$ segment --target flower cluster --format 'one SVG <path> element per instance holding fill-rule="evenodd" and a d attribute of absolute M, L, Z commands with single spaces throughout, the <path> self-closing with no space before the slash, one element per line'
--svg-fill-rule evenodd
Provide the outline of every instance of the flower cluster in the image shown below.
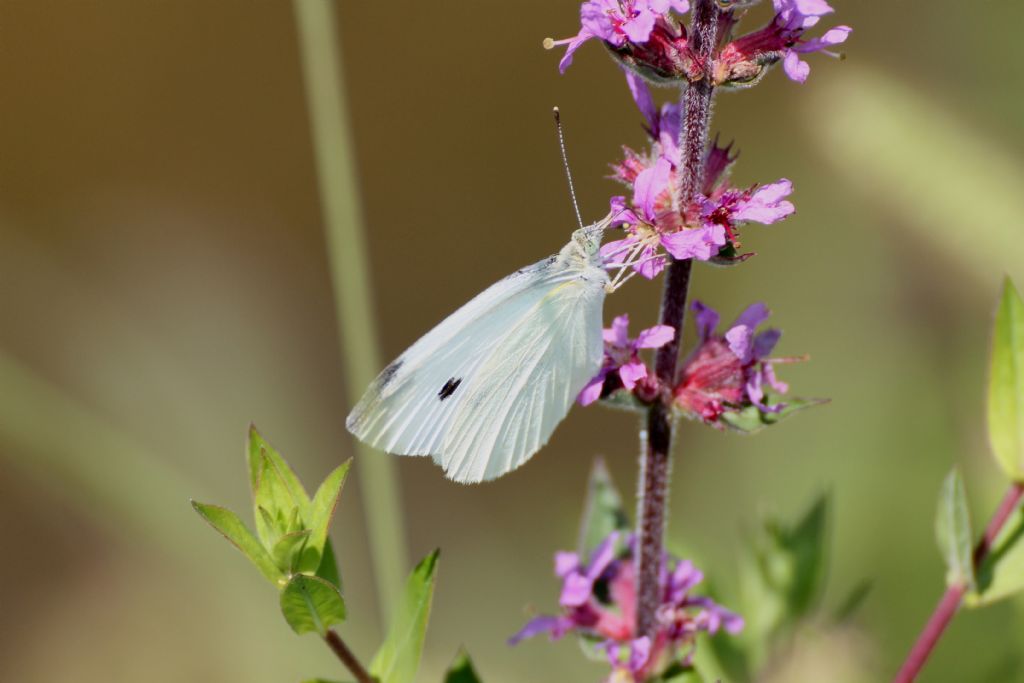
<path fill-rule="evenodd" d="M 758 332 L 758 328 L 770 315 L 765 304 L 755 303 L 744 310 L 723 334 L 717 334 L 719 316 L 717 312 L 697 300 L 692 305 L 699 343 L 684 363 L 677 382 L 670 390 L 675 407 L 683 415 L 719 427 L 724 414 L 740 412 L 754 405 L 761 414 L 777 414 L 786 408 L 787 403 L 769 400 L 767 392 L 782 396 L 789 386 L 777 378 L 774 369 L 777 364 L 794 362 L 803 359 L 790 357 L 776 358 L 769 357 L 781 336 L 781 331 L 771 328 Z M 615 317 L 612 327 L 604 330 L 605 356 L 600 372 L 583 388 L 578 399 L 583 406 L 621 390 L 632 392 L 641 402 L 650 402 L 660 395 L 662 387 L 639 355 L 639 350 L 659 348 L 673 339 L 673 328 L 661 324 L 641 331 L 636 340 L 628 337 L 628 315 Z"/>
<path fill-rule="evenodd" d="M 763 303 L 755 303 L 742 312 L 723 335 L 717 334 L 719 313 L 696 300 L 692 305 L 700 343 L 684 364 L 678 384 L 673 389 L 674 404 L 684 415 L 717 425 L 724 414 L 754 406 L 762 413 L 780 413 L 787 405 L 780 402 L 769 403 L 766 397 L 766 387 L 781 395 L 788 391 L 788 386 L 775 377 L 774 364 L 803 360 L 794 358 L 768 358 L 782 335 L 779 329 L 770 328 L 757 333 L 757 329 L 767 318 L 770 312 Z"/>
<path fill-rule="evenodd" d="M 819 52 L 835 57 L 839 55 L 826 49 L 845 42 L 852 30 L 849 26 L 837 26 L 825 32 L 821 37 L 808 40 L 802 38 L 804 32 L 817 24 L 821 18 L 835 10 L 823 0 L 773 0 L 776 13 L 771 23 L 759 30 L 741 37 L 725 45 L 716 59 L 712 73 L 714 82 L 719 85 L 746 85 L 756 82 L 764 73 L 767 67 L 781 60 L 786 74 L 793 81 L 803 83 L 809 75 L 810 66 L 800 55 Z"/>
<path fill-rule="evenodd" d="M 571 64 L 574 52 L 586 41 L 598 38 L 629 69 L 654 82 L 695 81 L 710 73 L 715 86 L 747 86 L 759 80 L 770 66 L 781 61 L 788 77 L 797 82 L 805 82 L 811 68 L 800 55 L 817 52 L 838 56 L 827 49 L 844 42 L 852 30 L 849 26 L 836 26 L 817 38 L 804 39 L 805 32 L 834 10 L 825 0 L 773 0 L 774 15 L 768 26 L 732 40 L 731 34 L 737 20 L 732 9 L 720 12 L 716 48 L 710 65 L 704 64 L 691 52 L 686 27 L 679 23 L 678 16 L 689 10 L 688 0 L 590 0 L 582 4 L 580 13 L 581 29 L 575 37 L 545 42 L 547 47 L 566 45 L 566 51 L 559 65 L 562 72 Z"/>
<path fill-rule="evenodd" d="M 645 363 L 639 358 L 638 351 L 642 349 L 652 349 L 659 348 L 672 340 L 674 336 L 674 328 L 664 325 L 658 325 L 641 331 L 636 339 L 630 339 L 628 335 L 629 317 L 625 314 L 615 318 L 611 328 L 605 329 L 603 333 L 605 349 L 604 361 L 598 374 L 586 385 L 579 395 L 578 400 L 581 405 L 589 405 L 603 396 L 607 396 L 619 388 L 624 388 L 628 391 L 637 391 L 638 395 L 652 398 L 652 378 Z"/>
<path fill-rule="evenodd" d="M 637 75 L 629 73 L 626 80 L 644 118 L 652 146 L 643 154 L 624 146 L 624 160 L 612 166 L 614 178 L 633 188 L 631 201 L 621 196 L 610 199 L 615 225 L 625 226 L 626 238 L 607 243 L 601 251 L 610 266 L 629 264 L 635 271 L 649 279 L 659 274 L 666 265 L 665 252 L 677 259 L 691 259 L 724 263 L 737 260 L 733 255 L 740 244 L 738 227 L 747 222 L 770 224 L 786 218 L 796 210 L 786 198 L 792 193 L 792 183 L 785 178 L 766 185 L 739 189 L 728 183 L 728 173 L 737 156 L 730 154 L 730 146 L 711 145 L 706 155 L 702 186 L 692 200 L 684 206 L 680 206 L 681 154 L 678 142 L 680 122 L 679 106 L 671 102 L 657 109 L 647 86 Z"/>
<path fill-rule="evenodd" d="M 606 656 L 612 669 L 608 682 L 621 683 L 639 683 L 659 675 L 673 665 L 689 666 L 696 637 L 701 632 L 713 634 L 721 630 L 734 634 L 743 629 L 743 619 L 705 596 L 693 595 L 693 589 L 703 581 L 703 575 L 691 562 L 665 555 L 661 572 L 662 600 L 657 612 L 657 629 L 653 637 L 638 637 L 635 631 L 637 596 L 633 538 L 615 531 L 597 547 L 585 562 L 577 553 L 561 552 L 555 555 L 555 573 L 564 582 L 560 598 L 562 613 L 557 616 L 539 616 L 528 622 L 522 630 L 509 640 L 513 645 L 527 638 L 547 632 L 553 641 L 571 633 L 581 636 Z"/>

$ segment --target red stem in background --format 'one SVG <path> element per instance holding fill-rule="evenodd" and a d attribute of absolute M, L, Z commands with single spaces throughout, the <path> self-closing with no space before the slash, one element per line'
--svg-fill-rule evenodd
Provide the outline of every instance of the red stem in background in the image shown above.
<path fill-rule="evenodd" d="M 917 677 L 927 661 L 937 642 L 956 613 L 967 589 L 962 583 L 949 586 L 923 629 L 900 670 L 894 679 L 894 683 L 912 683 Z M 1009 489 L 974 550 L 973 564 L 976 571 L 988 555 L 996 538 L 1024 496 L 1024 484 L 1016 481 Z"/>
<path fill-rule="evenodd" d="M 355 678 L 358 683 L 378 683 L 376 679 L 365 669 L 352 652 L 336 632 L 329 629 L 324 637 L 325 641 L 337 657 Z"/>
<path fill-rule="evenodd" d="M 647 449 L 642 453 L 638 520 L 637 635 L 653 635 L 656 624 L 656 612 L 661 600 L 660 572 L 664 548 L 664 535 L 670 476 L 670 453 L 673 430 L 671 411 L 671 389 L 675 383 L 681 335 L 684 322 L 692 262 L 672 260 L 666 272 L 660 318 L 661 323 L 675 329 L 674 340 L 657 350 L 655 372 L 663 390 L 661 398 L 650 407 L 647 418 Z M 681 207 L 685 207 L 701 187 L 711 110 L 713 87 L 706 73 L 704 79 L 687 85 L 683 98 L 684 118 L 680 133 L 682 153 Z M 716 43 L 719 11 L 715 0 L 695 0 L 692 11 L 691 32 L 694 53 L 706 66 Z"/>

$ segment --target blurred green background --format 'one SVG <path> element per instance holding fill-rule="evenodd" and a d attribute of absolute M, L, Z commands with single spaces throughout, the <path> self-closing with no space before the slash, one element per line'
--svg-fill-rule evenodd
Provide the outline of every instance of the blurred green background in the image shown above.
<path fill-rule="evenodd" d="M 318 640 L 292 636 L 262 578 L 200 522 L 187 503 L 191 496 L 249 510 L 242 443 L 252 420 L 312 486 L 354 449 L 343 424 L 347 406 L 295 22 L 289 1 L 0 0 L 0 530 L 0 681 L 289 681 L 342 673 Z M 741 148 L 737 183 L 793 179 L 798 214 L 781 225 L 746 228 L 744 245 L 760 255 L 738 269 L 697 268 L 693 293 L 729 318 L 754 299 L 768 302 L 785 333 L 779 352 L 812 355 L 812 362 L 782 370 L 800 396 L 831 396 L 834 402 L 750 439 L 683 424 L 674 470 L 669 543 L 692 554 L 728 595 L 743 534 L 767 511 L 793 517 L 823 490 L 835 495 L 828 606 L 866 576 L 875 583 L 853 633 L 806 635 L 787 680 L 883 680 L 892 674 L 942 590 L 943 571 L 932 537 L 934 502 L 941 479 L 954 462 L 964 468 L 977 526 L 991 513 L 1004 486 L 985 445 L 983 391 L 991 310 L 1004 272 L 1024 281 L 1024 130 L 1023 63 L 1012 49 L 1024 20 L 1020 3 L 839 2 L 835 22 L 854 25 L 845 63 L 812 55 L 812 75 L 803 87 L 775 72 L 753 91 L 719 96 L 713 128 Z M 596 45 L 585 46 L 564 78 L 540 40 L 576 31 L 577 2 L 340 1 L 339 22 L 383 358 L 392 358 L 446 314 L 492 281 L 561 247 L 573 225 L 549 110 L 561 106 L 584 217 L 598 219 L 619 187 L 604 178 L 622 143 L 643 144 L 639 121 L 621 78 Z M 626 493 L 635 488 L 636 428 L 632 416 L 595 409 L 573 411 L 548 447 L 523 469 L 490 485 L 456 486 L 424 459 L 398 462 L 409 556 L 444 549 L 421 681 L 436 680 L 460 643 L 468 647 L 487 681 L 598 681 L 603 667 L 585 663 L 572 643 L 503 645 L 532 609 L 553 610 L 558 588 L 551 574 L 551 553 L 572 546 L 589 462 L 602 453 Z M 925 681 L 1024 681 L 1023 601 L 959 615 L 926 672 Z M 380 637 L 357 463 L 336 515 L 334 536 L 352 617 L 341 633 L 367 658 Z M 660 285 L 635 281 L 607 302 L 607 317 L 629 310 L 635 326 L 654 322 Z"/>

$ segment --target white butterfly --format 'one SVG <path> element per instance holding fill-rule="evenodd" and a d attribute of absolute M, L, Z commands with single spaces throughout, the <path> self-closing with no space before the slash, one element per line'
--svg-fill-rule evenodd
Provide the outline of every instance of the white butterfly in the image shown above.
<path fill-rule="evenodd" d="M 430 331 L 381 372 L 347 418 L 346 426 L 359 440 L 395 455 L 431 455 L 451 479 L 465 484 L 493 479 L 518 468 L 545 444 L 586 383 L 598 373 L 603 359 L 602 308 L 610 283 L 600 252 L 601 237 L 612 216 L 574 232 L 571 240 L 558 254 L 520 270 L 490 286 Z"/>

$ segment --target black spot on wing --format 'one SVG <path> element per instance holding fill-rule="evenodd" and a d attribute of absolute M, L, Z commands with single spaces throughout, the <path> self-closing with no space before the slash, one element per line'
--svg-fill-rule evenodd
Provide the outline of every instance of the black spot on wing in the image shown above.
<path fill-rule="evenodd" d="M 378 380 L 378 387 L 381 389 L 385 388 L 393 379 L 395 375 L 401 367 L 404 361 L 399 359 L 387 366 L 380 374 Z"/>
<path fill-rule="evenodd" d="M 452 396 L 461 383 L 462 379 L 460 378 L 450 378 L 441 389 L 438 394 L 439 399 L 442 401 Z"/>

